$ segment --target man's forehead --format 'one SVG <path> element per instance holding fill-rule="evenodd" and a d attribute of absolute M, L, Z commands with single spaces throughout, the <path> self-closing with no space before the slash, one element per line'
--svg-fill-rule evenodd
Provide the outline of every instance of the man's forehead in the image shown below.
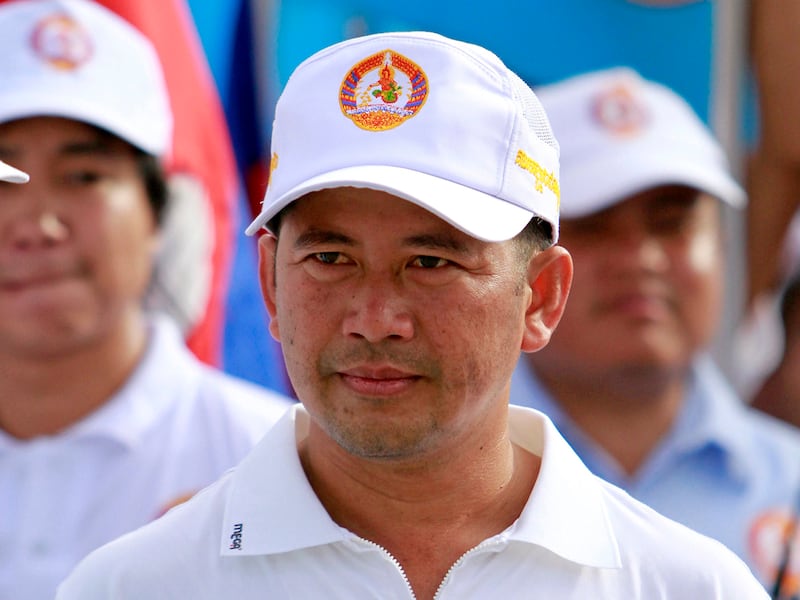
<path fill-rule="evenodd" d="M 317 242 L 323 240 L 352 243 L 365 236 L 387 238 L 394 237 L 396 242 L 404 245 L 447 248 L 454 250 L 462 250 L 472 244 L 484 243 L 463 232 L 428 210 L 400 197 L 382 191 L 365 188 L 346 187 L 321 190 L 302 196 L 286 208 L 281 218 L 292 222 L 295 234 Z"/>
<path fill-rule="evenodd" d="M 284 209 L 285 213 L 301 210 L 309 218 L 339 219 L 352 222 L 360 216 L 382 216 L 389 218 L 403 215 L 421 222 L 440 223 L 442 228 L 456 229 L 433 212 L 407 199 L 382 190 L 363 187 L 343 186 L 322 189 L 308 193 L 295 200 Z"/>
<path fill-rule="evenodd" d="M 633 210 L 646 213 L 656 213 L 667 208 L 684 206 L 688 207 L 694 205 L 700 200 L 721 205 L 721 200 L 702 190 L 688 186 L 675 184 L 665 184 L 644 189 L 622 198 L 612 201 L 600 210 L 577 217 L 563 218 L 562 223 L 568 223 L 585 219 L 601 219 L 626 210 Z"/>
<path fill-rule="evenodd" d="M 41 148 L 44 140 L 48 138 L 55 144 L 55 150 L 60 154 L 69 156 L 76 155 L 106 155 L 124 152 L 131 146 L 116 136 L 93 125 L 77 120 L 62 117 L 42 116 L 33 116 L 0 124 L 0 153 L 8 155 L 25 151 L 30 148 Z M 20 131 L 22 135 L 13 135 Z M 29 132 L 36 132 L 31 136 Z"/>

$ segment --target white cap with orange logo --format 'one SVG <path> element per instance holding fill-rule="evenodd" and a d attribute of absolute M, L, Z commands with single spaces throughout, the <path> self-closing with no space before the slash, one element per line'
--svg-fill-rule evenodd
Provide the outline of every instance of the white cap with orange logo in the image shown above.
<path fill-rule="evenodd" d="M 168 153 L 171 143 L 172 117 L 166 85 L 157 53 L 148 39 L 128 22 L 96 2 L 85 0 L 15 0 L 0 4 L 0 57 L 0 123 L 35 116 L 58 116 L 85 122 L 106 130 L 150 154 L 162 156 Z"/>
<path fill-rule="evenodd" d="M 561 146 L 562 218 L 574 218 L 597 212 L 649 188 L 671 184 L 681 184 L 706 192 L 735 207 L 743 206 L 746 194 L 733 177 L 723 150 L 710 131 L 682 97 L 666 86 L 643 78 L 631 68 L 619 67 L 577 75 L 556 83 L 537 87 L 536 93 L 545 109 Z"/>
<path fill-rule="evenodd" d="M 534 216 L 550 223 L 553 244 L 558 236 L 558 144 L 552 134 L 545 114 L 531 89 L 489 50 L 428 32 L 399 32 L 371 35 L 342 42 L 317 53 L 296 68 L 278 101 L 273 129 L 270 180 L 260 214 L 246 230 L 253 234 L 286 206 L 310 191 L 343 186 L 363 187 L 385 191 L 419 205 L 473 236 L 490 242 L 509 239 L 521 231 Z"/>

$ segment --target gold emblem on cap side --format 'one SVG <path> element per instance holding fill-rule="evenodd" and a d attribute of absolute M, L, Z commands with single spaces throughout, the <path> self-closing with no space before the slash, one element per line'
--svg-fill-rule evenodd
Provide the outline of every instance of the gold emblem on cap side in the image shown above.
<path fill-rule="evenodd" d="M 534 178 L 534 188 L 538 193 L 543 193 L 545 187 L 553 193 L 560 204 L 560 188 L 558 180 L 551 171 L 547 170 L 539 163 L 528 155 L 523 150 L 518 150 L 515 159 L 515 164 L 524 170 L 530 173 Z"/>
<path fill-rule="evenodd" d="M 385 131 L 396 127 L 415 115 L 425 103 L 429 90 L 427 77 L 420 67 L 403 55 L 388 49 L 372 55 L 355 65 L 344 78 L 340 87 L 339 100 L 340 107 L 344 115 L 360 128 L 369 131 Z"/>

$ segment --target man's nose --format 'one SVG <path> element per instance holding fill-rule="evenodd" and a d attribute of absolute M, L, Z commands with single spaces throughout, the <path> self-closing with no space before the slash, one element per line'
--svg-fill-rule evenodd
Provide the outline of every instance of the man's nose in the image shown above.
<path fill-rule="evenodd" d="M 67 220 L 61 213 L 56 203 L 46 197 L 43 191 L 36 190 L 34 182 L 22 185 L 26 190 L 19 189 L 13 191 L 13 197 L 3 199 L 5 206 L 2 215 L 2 219 L 4 223 L 3 240 L 16 249 L 27 249 L 39 246 L 50 246 L 55 245 L 68 239 L 70 232 Z"/>
<path fill-rule="evenodd" d="M 359 337 L 373 343 L 389 338 L 400 340 L 409 339 L 413 336 L 414 322 L 400 282 L 388 275 L 382 276 L 365 277 L 353 292 L 343 325 L 345 335 Z"/>

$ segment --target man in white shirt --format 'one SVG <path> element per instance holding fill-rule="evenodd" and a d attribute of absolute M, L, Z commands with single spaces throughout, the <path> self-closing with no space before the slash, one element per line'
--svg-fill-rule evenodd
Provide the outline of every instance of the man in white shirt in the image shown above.
<path fill-rule="evenodd" d="M 508 406 L 510 377 L 520 350 L 533 353 L 546 345 L 561 316 L 571 282 L 572 262 L 565 248 L 557 246 L 559 189 L 558 147 L 544 113 L 530 89 L 487 50 L 428 32 L 379 34 L 350 40 L 321 51 L 297 67 L 278 102 L 273 132 L 270 182 L 261 213 L 247 231 L 268 230 L 260 239 L 260 276 L 273 337 L 281 341 L 289 374 L 302 404 L 285 415 L 241 465 L 202 493 L 153 524 L 117 540 L 89 556 L 59 588 L 59 600 L 114 598 L 522 598 L 767 598 L 766 593 L 736 556 L 719 544 L 665 518 L 590 474 L 541 412 Z"/>
<path fill-rule="evenodd" d="M 142 305 L 159 242 L 161 214 L 169 201 L 159 163 L 169 150 L 171 115 L 156 54 L 147 40 L 126 22 L 94 2 L 66 0 L 11 2 L 0 4 L 0 158 L 32 175 L 25 185 L 0 184 L 0 598 L 52 599 L 57 585 L 87 552 L 152 520 L 220 476 L 243 457 L 292 402 L 203 365 L 190 354 L 174 322 L 166 316 L 146 313 Z M 1 164 L 3 178 L 26 179 Z"/>

